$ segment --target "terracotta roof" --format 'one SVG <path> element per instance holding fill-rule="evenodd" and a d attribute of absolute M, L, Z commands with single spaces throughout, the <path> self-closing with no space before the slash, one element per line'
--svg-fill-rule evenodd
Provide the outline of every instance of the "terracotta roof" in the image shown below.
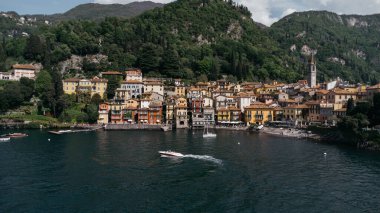
<path fill-rule="evenodd" d="M 129 81 L 124 81 L 121 83 L 126 84 L 143 84 L 143 82 L 136 80 L 127 80 Z"/>
<path fill-rule="evenodd" d="M 342 89 L 335 89 L 330 92 L 332 92 L 336 94 L 356 94 L 356 92 L 354 92 Z"/>
<path fill-rule="evenodd" d="M 249 106 L 245 107 L 245 109 L 272 109 L 270 106 L 264 103 L 260 102 L 255 102 L 253 103 Z"/>
<path fill-rule="evenodd" d="M 312 105 L 319 104 L 322 102 L 319 100 L 311 100 L 309 101 L 308 101 L 304 104 L 308 105 Z"/>
<path fill-rule="evenodd" d="M 162 107 L 162 102 L 158 101 L 154 101 L 150 103 L 149 107 Z"/>
<path fill-rule="evenodd" d="M 122 75 L 122 73 L 117 71 L 105 71 L 107 72 L 103 72 L 100 74 L 105 75 Z"/>
<path fill-rule="evenodd" d="M 91 82 L 105 82 L 105 83 L 109 81 L 106 79 L 91 79 Z"/>
<path fill-rule="evenodd" d="M 324 94 L 325 95 L 329 93 L 329 92 L 330 91 L 326 90 L 321 89 L 321 90 L 316 91 L 316 93 Z"/>
<path fill-rule="evenodd" d="M 13 67 L 11 68 L 16 69 L 27 69 L 34 70 L 36 69 L 33 65 L 29 64 L 15 64 L 11 66 Z"/>
<path fill-rule="evenodd" d="M 82 79 L 74 78 L 68 78 L 70 79 L 65 79 L 62 81 L 67 82 L 78 82 Z"/>
<path fill-rule="evenodd" d="M 163 83 L 159 81 L 145 81 L 144 84 L 147 85 L 163 85 Z"/>
<path fill-rule="evenodd" d="M 378 89 L 380 89 L 380 83 L 378 84 L 377 84 L 373 86 L 367 88 L 367 90 Z"/>
<path fill-rule="evenodd" d="M 286 109 L 303 109 L 308 108 L 310 107 L 305 104 L 302 104 L 298 105 L 291 105 L 283 108 Z"/>

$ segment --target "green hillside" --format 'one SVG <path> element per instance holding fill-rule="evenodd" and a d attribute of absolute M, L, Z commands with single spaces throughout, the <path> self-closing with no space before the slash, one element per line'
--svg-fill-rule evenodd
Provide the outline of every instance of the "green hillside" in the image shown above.
<path fill-rule="evenodd" d="M 6 38 L 5 47 L 10 41 L 18 44 L 26 39 L 26 45 L 17 48 L 19 54 L 11 54 L 6 56 L 31 61 L 39 61 L 48 66 L 54 66 L 60 61 L 67 59 L 72 54 L 81 55 L 102 53 L 109 56 L 109 63 L 84 69 L 92 74 L 109 69 L 122 70 L 130 66 L 141 67 L 145 74 L 192 79 L 199 76 L 206 76 L 210 79 L 216 79 L 222 74 L 230 74 L 235 76 L 239 79 L 260 80 L 278 79 L 292 81 L 302 78 L 303 64 L 299 63 L 297 58 L 287 56 L 286 52 L 279 48 L 279 44 L 268 36 L 267 32 L 250 19 L 250 13 L 246 7 L 237 5 L 231 1 L 215 0 L 181 0 L 168 4 L 162 8 L 156 8 L 132 19 L 108 18 L 101 22 L 73 20 L 61 22 L 55 25 L 38 27 L 38 31 L 28 38 L 20 37 Z"/>
<path fill-rule="evenodd" d="M 55 14 L 46 16 L 38 15 L 27 16 L 30 17 L 35 17 L 39 19 L 42 19 L 54 22 L 69 20 L 79 19 L 86 20 L 98 20 L 96 21 L 102 20 L 106 17 L 116 17 L 129 18 L 134 17 L 148 10 L 153 9 L 157 7 L 163 7 L 163 4 L 151 2 L 152 1 L 145 1 L 141 2 L 134 2 L 127 4 L 100 4 L 94 3 L 82 4 L 77 6 L 62 14 Z"/>
<path fill-rule="evenodd" d="M 289 55 L 302 58 L 301 48 L 306 45 L 312 49 L 317 50 L 318 66 L 320 80 L 326 80 L 340 76 L 347 80 L 355 82 L 361 81 L 368 82 L 377 82 L 380 78 L 380 37 L 378 36 L 380 31 L 380 15 L 361 16 L 357 15 L 338 15 L 334 13 L 322 11 L 318 12 L 309 12 L 295 13 L 284 18 L 275 24 L 268 30 L 272 37 L 281 44 L 282 49 L 287 50 Z M 290 50 L 292 46 L 297 49 Z"/>

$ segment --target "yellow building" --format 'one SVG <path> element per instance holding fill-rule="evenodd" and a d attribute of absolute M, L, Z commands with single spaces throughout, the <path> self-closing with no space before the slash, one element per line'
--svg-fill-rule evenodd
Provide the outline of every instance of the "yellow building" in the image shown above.
<path fill-rule="evenodd" d="M 97 77 L 94 77 L 91 81 L 92 90 L 91 91 L 91 96 L 96 95 L 94 94 L 99 94 L 102 99 L 104 98 L 104 94 L 105 94 L 107 88 L 108 80 L 106 79 L 101 79 Z"/>
<path fill-rule="evenodd" d="M 244 108 L 245 118 L 245 122 L 251 124 L 264 124 L 264 123 L 269 121 L 273 121 L 275 115 L 274 112 L 275 111 L 274 108 L 270 107 L 270 106 L 260 102 L 255 102 L 249 106 Z"/>
<path fill-rule="evenodd" d="M 76 94 L 79 92 L 86 93 L 90 93 L 91 97 L 95 94 L 99 94 L 101 98 L 104 98 L 104 95 L 106 91 L 108 79 L 101 79 L 97 77 L 94 77 L 94 78 L 90 80 L 86 79 L 79 79 L 75 78 L 67 79 L 63 80 L 63 89 L 65 94 Z"/>
<path fill-rule="evenodd" d="M 185 97 L 186 95 L 186 87 L 184 86 L 175 86 L 175 95 L 179 96 L 180 97 Z"/>
<path fill-rule="evenodd" d="M 304 104 L 299 105 L 297 104 L 293 104 L 295 105 L 290 105 L 286 107 L 282 108 L 284 109 L 284 118 L 287 120 L 294 120 L 302 121 L 307 119 L 307 111 L 309 110 L 309 106 L 308 106 Z"/>
<path fill-rule="evenodd" d="M 65 94 L 76 94 L 77 87 L 79 84 L 80 79 L 75 78 L 71 78 L 69 79 L 63 80 L 63 89 Z"/>
<path fill-rule="evenodd" d="M 221 108 L 217 110 L 217 123 L 222 123 L 229 122 L 230 120 L 230 110 L 226 108 Z"/>

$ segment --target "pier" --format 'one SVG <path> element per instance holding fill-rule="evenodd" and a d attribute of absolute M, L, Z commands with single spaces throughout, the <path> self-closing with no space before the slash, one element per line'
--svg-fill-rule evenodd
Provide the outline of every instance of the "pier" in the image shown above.
<path fill-rule="evenodd" d="M 161 130 L 161 126 L 160 124 L 154 125 L 156 124 L 108 124 L 104 126 L 105 131 L 106 130 Z"/>

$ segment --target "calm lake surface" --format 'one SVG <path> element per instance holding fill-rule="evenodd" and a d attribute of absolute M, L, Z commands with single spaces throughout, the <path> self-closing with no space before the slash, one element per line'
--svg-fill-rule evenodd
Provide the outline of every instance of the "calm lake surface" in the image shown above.
<path fill-rule="evenodd" d="M 380 153 L 369 152 L 300 140 L 246 132 L 218 131 L 215 139 L 203 139 L 202 131 L 194 132 L 185 130 L 172 132 L 148 131 L 104 131 L 58 135 L 52 135 L 44 131 L 26 131 L 31 136 L 0 143 L 0 212 L 380 212 Z M 186 154 L 183 159 L 161 158 L 157 152 L 161 150 L 171 150 Z"/>

